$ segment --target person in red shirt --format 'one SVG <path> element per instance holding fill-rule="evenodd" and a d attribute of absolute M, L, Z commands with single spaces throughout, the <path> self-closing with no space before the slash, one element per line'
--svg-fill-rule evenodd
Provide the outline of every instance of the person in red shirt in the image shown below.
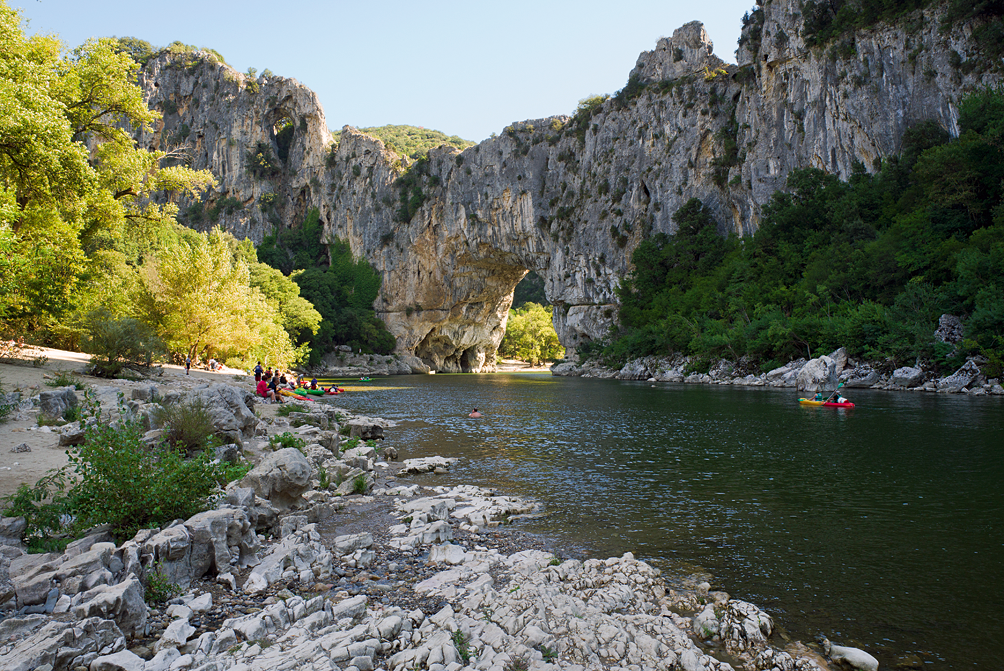
<path fill-rule="evenodd" d="M 275 401 L 276 397 L 275 391 L 269 388 L 268 384 L 264 379 L 259 381 L 256 390 L 257 395 L 268 400 Z"/>

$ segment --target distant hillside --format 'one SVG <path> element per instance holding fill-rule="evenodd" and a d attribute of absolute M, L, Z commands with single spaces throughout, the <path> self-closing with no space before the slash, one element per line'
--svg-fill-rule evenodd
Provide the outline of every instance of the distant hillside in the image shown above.
<path fill-rule="evenodd" d="M 440 131 L 407 125 L 387 125 L 387 126 L 364 128 L 358 129 L 364 133 L 376 137 L 383 141 L 386 146 L 397 153 L 414 159 L 425 157 L 430 149 L 438 147 L 444 144 L 450 145 L 462 150 L 474 145 L 475 143 L 456 136 L 449 136 Z M 340 141 L 341 131 L 331 133 L 336 143 Z"/>

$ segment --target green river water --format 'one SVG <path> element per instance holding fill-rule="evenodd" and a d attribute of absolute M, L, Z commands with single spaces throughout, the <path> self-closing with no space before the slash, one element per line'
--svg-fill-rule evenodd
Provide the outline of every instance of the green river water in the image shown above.
<path fill-rule="evenodd" d="M 438 454 L 462 459 L 449 476 L 427 476 L 426 484 L 471 483 L 542 501 L 546 515 L 521 527 L 592 556 L 605 557 L 629 551 L 674 575 L 708 571 L 714 587 L 765 608 L 791 637 L 811 642 L 821 632 L 835 642 L 862 647 L 878 657 L 884 668 L 989 669 L 1004 667 L 1004 399 L 853 390 L 854 410 L 798 407 L 794 390 L 556 378 L 546 374 L 408 376 L 345 384 L 352 390 L 333 401 L 350 410 L 401 422 L 386 434 L 404 458 Z M 475 405 L 486 414 L 480 421 L 466 418 Z"/>

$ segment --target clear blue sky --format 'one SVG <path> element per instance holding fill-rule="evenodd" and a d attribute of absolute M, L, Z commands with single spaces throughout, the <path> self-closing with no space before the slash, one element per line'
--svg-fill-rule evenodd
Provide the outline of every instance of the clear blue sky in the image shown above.
<path fill-rule="evenodd" d="M 423 125 L 478 142 L 514 121 L 571 113 L 581 98 L 598 93 L 612 93 L 623 86 L 640 52 L 653 49 L 658 39 L 692 19 L 704 22 L 719 57 L 733 63 L 742 15 L 754 5 L 753 0 L 723 0 L 713 3 L 642 0 L 556 2 L 402 1 L 367 2 L 184 0 L 152 3 L 118 0 L 6 0 L 29 20 L 28 33 L 57 33 L 70 48 L 92 36 L 133 36 L 163 47 L 173 41 L 214 48 L 240 72 L 252 67 L 299 80 L 319 95 L 330 128 L 336 130 L 347 124 L 363 127 L 397 124 Z"/>

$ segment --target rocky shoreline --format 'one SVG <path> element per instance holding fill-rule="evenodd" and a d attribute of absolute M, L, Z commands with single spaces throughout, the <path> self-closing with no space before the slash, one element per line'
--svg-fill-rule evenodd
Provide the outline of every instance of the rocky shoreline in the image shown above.
<path fill-rule="evenodd" d="M 765 373 L 752 372 L 744 361 L 717 360 L 704 374 L 693 370 L 698 361 L 692 357 L 681 355 L 669 357 L 645 357 L 632 360 L 620 368 L 609 367 L 593 360 L 582 362 L 560 362 L 551 367 L 552 374 L 558 376 L 698 384 L 711 384 L 794 388 L 800 391 L 832 391 L 839 384 L 846 389 L 864 388 L 895 391 L 937 392 L 978 396 L 990 395 L 1003 396 L 1004 390 L 999 378 L 986 378 L 975 359 L 970 359 L 951 375 L 942 376 L 918 366 L 891 368 L 880 363 L 859 361 L 849 357 L 844 349 L 840 348 L 831 354 L 809 359 L 799 359 Z"/>
<path fill-rule="evenodd" d="M 214 408 L 214 422 L 236 442 L 219 456 L 257 461 L 252 472 L 223 491 L 215 508 L 164 528 L 141 531 L 132 539 L 117 545 L 106 529 L 96 529 L 60 554 L 26 555 L 18 539 L 24 523 L 18 518 L 4 518 L 0 532 L 0 589 L 4 603 L 0 625 L 0 671 L 60 670 L 127 671 L 301 669 L 356 671 L 463 671 L 518 671 L 555 669 L 813 670 L 839 667 L 877 669 L 875 659 L 854 648 L 829 647 L 830 664 L 816 651 L 795 642 L 780 649 L 771 617 L 755 606 L 701 584 L 669 585 L 656 569 L 628 554 L 604 560 L 562 559 L 535 539 L 505 528 L 513 521 L 536 512 L 536 503 L 469 486 L 439 487 L 435 475 L 449 470 L 452 460 L 437 457 L 391 461 L 408 446 L 382 446 L 350 439 L 380 438 L 393 423 L 349 414 L 327 403 L 311 403 L 307 412 L 278 417 L 271 406 L 260 406 L 243 385 L 216 384 L 163 394 L 156 384 L 123 383 L 117 390 L 133 400 L 119 411 L 150 419 L 153 406 L 197 394 Z M 182 593 L 165 603 L 149 605 L 143 600 L 152 578 L 178 585 Z M 269 451 L 267 438 L 288 431 L 306 446 Z M 44 394 L 67 401 L 72 387 Z M 111 402 L 112 391 L 98 396 Z"/>

